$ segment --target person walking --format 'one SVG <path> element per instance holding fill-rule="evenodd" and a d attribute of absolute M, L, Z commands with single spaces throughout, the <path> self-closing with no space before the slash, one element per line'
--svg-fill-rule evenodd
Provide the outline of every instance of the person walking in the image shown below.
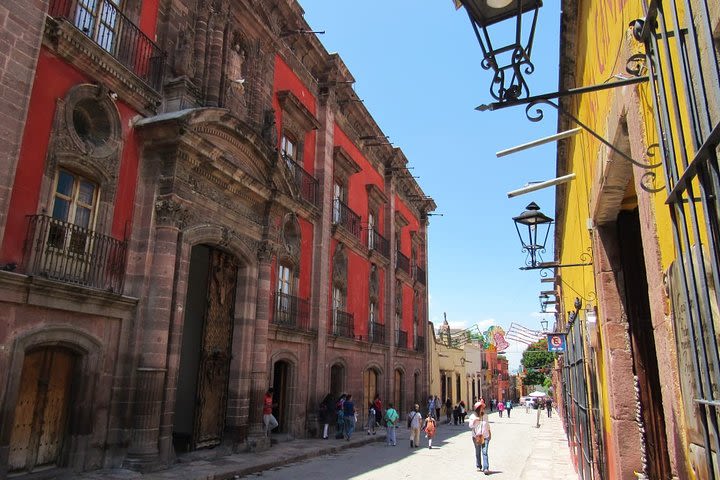
<path fill-rule="evenodd" d="M 435 396 L 434 400 L 435 404 L 435 414 L 434 419 L 439 422 L 440 413 L 442 404 L 438 396 Z"/>
<path fill-rule="evenodd" d="M 380 395 L 376 393 L 374 399 L 373 404 L 375 411 L 376 424 L 379 426 L 382 425 L 383 413 L 383 409 L 382 402 L 380 398 Z"/>
<path fill-rule="evenodd" d="M 342 439 L 344 436 L 345 425 L 344 416 L 344 403 L 347 395 L 344 392 L 338 399 L 335 404 L 336 420 L 337 421 L 335 439 Z"/>
<path fill-rule="evenodd" d="M 461 424 L 465 423 L 466 415 L 467 413 L 464 401 L 461 400 L 458 405 L 459 412 L 459 416 L 460 424 Z"/>
<path fill-rule="evenodd" d="M 507 416 L 509 419 L 511 415 L 511 411 L 513 407 L 512 402 L 511 400 L 507 400 L 505 403 L 505 409 L 507 413 Z"/>
<path fill-rule="evenodd" d="M 498 401 L 497 408 L 499 413 L 499 417 L 502 418 L 503 416 L 503 412 L 505 408 L 505 406 L 504 402 L 500 401 Z"/>
<path fill-rule="evenodd" d="M 475 460 L 477 471 L 482 471 L 486 475 L 490 475 L 489 464 L 488 451 L 491 434 L 488 417 L 485 412 L 485 405 L 481 402 L 474 403 L 474 411 L 469 420 L 469 427 L 471 431 L 472 438 L 475 449 Z"/>
<path fill-rule="evenodd" d="M 266 392 L 264 396 L 263 403 L 263 422 L 265 429 L 265 437 L 269 436 L 270 432 L 278 426 L 278 423 L 272 412 L 273 408 L 277 405 L 273 403 L 273 397 L 274 389 L 270 387 Z"/>
<path fill-rule="evenodd" d="M 445 422 L 449 425 L 451 421 L 451 417 L 453 409 L 451 399 L 448 397 L 445 402 L 446 416 L 447 421 Z"/>
<path fill-rule="evenodd" d="M 318 417 L 320 422 L 323 426 L 322 439 L 328 439 L 328 434 L 329 424 L 331 419 L 333 415 L 333 410 L 334 404 L 332 394 L 328 393 L 321 402 L 319 406 Z"/>
<path fill-rule="evenodd" d="M 368 418 L 366 426 L 367 435 L 376 435 L 376 412 L 375 407 L 373 402 L 370 402 L 368 410 Z"/>
<path fill-rule="evenodd" d="M 552 414 L 552 399 L 549 397 L 548 397 L 545 404 L 546 406 L 548 418 L 551 418 Z"/>
<path fill-rule="evenodd" d="M 423 430 L 425 431 L 425 435 L 428 440 L 428 448 L 432 450 L 432 441 L 435 435 L 436 431 L 436 425 L 437 427 L 436 421 L 432 416 L 428 415 L 425 420 L 423 426 Z"/>
<path fill-rule="evenodd" d="M 387 428 L 387 432 L 386 441 L 388 446 L 396 446 L 396 425 L 399 418 L 399 414 L 394 408 L 393 403 L 389 403 L 388 408 L 385 413 L 384 417 Z"/>
<path fill-rule="evenodd" d="M 434 395 L 433 397 L 432 395 L 428 397 L 427 407 L 427 411 L 434 415 L 435 408 L 435 404 Z"/>
<path fill-rule="evenodd" d="M 410 448 L 414 448 L 419 447 L 420 443 L 420 432 L 422 420 L 422 415 L 420 412 L 420 408 L 418 404 L 415 404 L 413 410 L 408 414 L 407 421 L 408 427 L 410 430 Z M 432 414 L 428 413 L 429 417 Z M 434 412 L 434 406 L 432 411 Z"/>
<path fill-rule="evenodd" d="M 356 411 L 352 399 L 352 395 L 348 394 L 345 399 L 343 406 L 343 410 L 345 427 L 345 437 L 347 441 L 349 441 L 353 432 L 354 432 L 356 419 L 355 415 Z"/>

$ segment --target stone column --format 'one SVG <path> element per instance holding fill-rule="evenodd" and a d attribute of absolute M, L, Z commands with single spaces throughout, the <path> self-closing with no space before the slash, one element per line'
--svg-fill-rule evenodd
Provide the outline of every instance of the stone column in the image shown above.
<path fill-rule="evenodd" d="M 138 318 L 141 323 L 138 329 L 138 363 L 133 401 L 133 428 L 130 445 L 124 464 L 126 468 L 142 471 L 150 471 L 157 468 L 160 462 L 159 439 L 162 405 L 165 400 L 164 390 L 167 367 L 167 348 L 172 304 L 178 237 L 187 217 L 187 210 L 178 202 L 172 199 L 158 200 L 155 206 L 156 220 L 155 239 L 147 293 Z"/>
<path fill-rule="evenodd" d="M 267 365 L 268 361 L 268 330 L 270 318 L 270 297 L 272 293 L 271 282 L 271 273 L 272 261 L 275 254 L 275 246 L 271 241 L 265 240 L 258 249 L 258 271 L 257 292 L 256 313 L 253 343 L 251 384 L 250 396 L 249 417 L 248 449 L 252 451 L 267 449 L 270 445 L 269 438 L 265 438 L 262 417 L 263 398 L 266 391 L 269 387 L 269 378 Z"/>

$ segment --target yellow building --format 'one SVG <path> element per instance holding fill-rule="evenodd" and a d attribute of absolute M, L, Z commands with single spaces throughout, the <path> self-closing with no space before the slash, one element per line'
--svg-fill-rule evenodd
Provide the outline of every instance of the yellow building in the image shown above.
<path fill-rule="evenodd" d="M 566 416 L 568 431 L 582 478 L 633 479 L 636 472 L 648 478 L 719 478 L 718 420 L 719 378 L 717 291 L 714 286 L 720 272 L 719 257 L 717 144 L 720 140 L 718 58 L 712 36 L 720 30 L 718 2 L 669 0 L 647 2 L 562 0 L 560 91 L 595 85 L 605 86 L 597 91 L 560 97 L 556 104 L 559 114 L 558 133 L 582 125 L 582 132 L 558 143 L 557 176 L 575 173 L 575 180 L 556 188 L 555 260 L 561 265 L 592 264 L 556 269 L 555 284 L 561 307 L 557 330 L 567 332 L 568 350 L 562 360 L 562 384 L 556 388 Z M 692 4 L 692 17 L 683 9 Z"/>
<path fill-rule="evenodd" d="M 523 106 L 530 121 L 541 121 L 547 108 L 558 110 L 557 180 L 520 189 L 516 195 L 557 184 L 553 262 L 543 263 L 536 254 L 546 248 L 537 231 L 553 222 L 533 204 L 514 221 L 527 227 L 528 239 L 522 244 L 528 255 L 527 270 L 544 270 L 554 287 L 558 306 L 553 345 L 565 348 L 553 376 L 556 394 L 581 479 L 720 479 L 720 314 L 717 284 L 720 280 L 720 169 L 718 163 L 720 129 L 720 3 L 716 0 L 561 0 L 559 92 L 534 92 L 525 78 L 535 71 L 532 46 L 541 0 L 458 0 L 468 13 L 483 53 L 483 67 L 493 72 L 490 94 L 497 102 L 478 108 L 484 110 Z M 524 31 L 511 36 L 509 45 L 495 38 L 494 24 L 502 22 Z"/>

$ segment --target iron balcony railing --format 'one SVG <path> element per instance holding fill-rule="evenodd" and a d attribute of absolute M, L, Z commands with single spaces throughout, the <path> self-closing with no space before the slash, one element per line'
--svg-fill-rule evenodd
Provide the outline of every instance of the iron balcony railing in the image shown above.
<path fill-rule="evenodd" d="M 386 344 L 386 330 L 384 324 L 375 323 L 371 323 L 369 330 L 369 342 L 376 343 L 384 345 Z"/>
<path fill-rule="evenodd" d="M 333 309 L 333 334 L 337 336 L 354 339 L 354 321 L 353 314 L 337 309 Z"/>
<path fill-rule="evenodd" d="M 336 198 L 334 201 L 333 218 L 333 223 L 341 226 L 359 239 L 361 236 L 361 227 L 360 216 L 358 215 L 340 200 Z"/>
<path fill-rule="evenodd" d="M 409 276 L 410 272 L 410 261 L 408 257 L 404 255 L 399 249 L 396 256 L 396 268 L 405 271 Z"/>
<path fill-rule="evenodd" d="M 309 330 L 310 308 L 309 302 L 304 299 L 278 291 L 279 292 L 275 292 L 273 324 L 289 328 L 307 331 Z"/>
<path fill-rule="evenodd" d="M 425 352 L 425 338 L 421 336 L 417 336 L 415 342 L 415 351 L 420 352 Z"/>
<path fill-rule="evenodd" d="M 368 249 L 376 251 L 385 257 L 385 258 L 389 258 L 390 250 L 389 241 L 384 237 L 374 228 L 368 231 Z"/>
<path fill-rule="evenodd" d="M 287 155 L 282 155 L 294 176 L 295 183 L 300 193 L 302 199 L 315 206 L 319 206 L 319 197 L 318 193 L 319 189 L 319 184 L 317 179 L 304 170 L 302 166 Z"/>
<path fill-rule="evenodd" d="M 29 219 L 23 261 L 23 268 L 26 274 L 40 276 L 59 281 L 120 293 L 124 284 L 127 241 L 122 241 L 67 222 L 61 221 L 45 215 L 30 215 Z"/>
<path fill-rule="evenodd" d="M 397 330 L 396 333 L 396 347 L 405 348 L 407 348 L 407 335 L 408 337 L 407 331 L 401 330 Z"/>
<path fill-rule="evenodd" d="M 165 65 L 165 53 L 148 37 L 109 0 L 82 1 L 78 0 L 50 0 L 49 9 L 49 15 L 57 19 L 67 20 L 132 72 L 156 91 L 160 93 Z"/>

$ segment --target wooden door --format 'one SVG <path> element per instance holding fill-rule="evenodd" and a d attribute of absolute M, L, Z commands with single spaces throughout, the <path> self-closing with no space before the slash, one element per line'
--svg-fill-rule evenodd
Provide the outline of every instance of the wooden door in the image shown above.
<path fill-rule="evenodd" d="M 46 348 L 26 354 L 23 364 L 20 389 L 16 406 L 10 443 L 9 471 L 31 471 L 37 467 L 56 464 L 59 460 L 66 434 L 72 376 L 75 360 L 74 355 L 69 350 L 58 348 Z"/>
<path fill-rule="evenodd" d="M 235 294 L 237 278 L 237 266 L 232 256 L 218 250 L 212 250 L 210 256 L 210 269 L 208 280 L 207 308 L 204 321 L 197 386 L 194 434 L 193 435 L 193 449 L 218 445 L 221 441 L 224 427 L 227 398 L 227 392 L 231 355 Z"/>

